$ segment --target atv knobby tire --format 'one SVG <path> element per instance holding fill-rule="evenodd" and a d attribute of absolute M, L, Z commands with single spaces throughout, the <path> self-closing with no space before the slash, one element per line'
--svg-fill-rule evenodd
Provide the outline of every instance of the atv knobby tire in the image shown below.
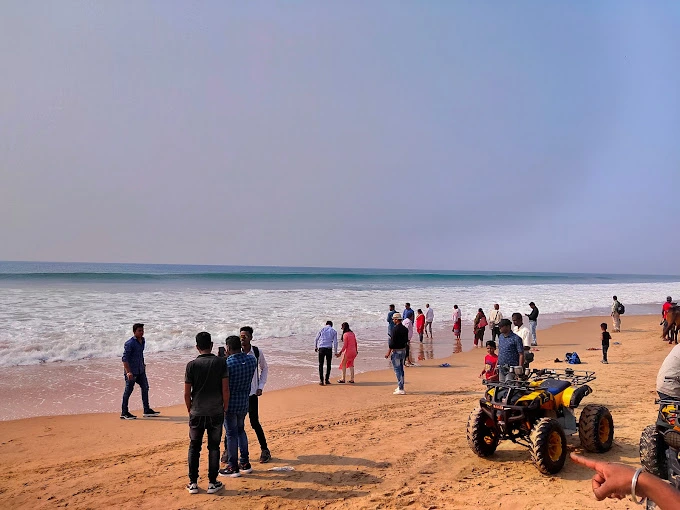
<path fill-rule="evenodd" d="M 586 450 L 590 452 L 602 453 L 610 450 L 613 444 L 614 428 L 613 420 L 611 414 L 605 406 L 590 404 L 585 407 L 581 413 L 578 426 L 579 432 L 579 437 L 582 447 Z"/>
<path fill-rule="evenodd" d="M 498 445 L 498 432 L 491 420 L 481 407 L 477 407 L 469 416 L 467 427 L 467 440 L 470 447 L 474 453 L 480 457 L 489 457 L 494 453 Z"/>
<path fill-rule="evenodd" d="M 649 425 L 642 432 L 639 443 L 639 452 L 641 464 L 647 472 L 663 479 L 667 479 L 667 465 L 666 452 L 667 446 L 662 435 L 658 431 L 656 425 Z"/>
<path fill-rule="evenodd" d="M 541 418 L 535 424 L 530 434 L 530 438 L 531 446 L 530 450 L 533 461 L 541 473 L 548 475 L 557 473 L 563 468 L 567 454 L 567 446 L 566 437 L 562 428 L 557 420 L 550 418 Z"/>

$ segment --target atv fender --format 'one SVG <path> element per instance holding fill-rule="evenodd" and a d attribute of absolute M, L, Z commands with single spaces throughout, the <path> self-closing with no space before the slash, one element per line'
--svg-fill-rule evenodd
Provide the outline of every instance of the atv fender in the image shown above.
<path fill-rule="evenodd" d="M 588 385 L 585 385 L 574 388 L 574 387 L 567 388 L 564 392 L 562 396 L 562 402 L 563 406 L 573 409 L 577 408 L 580 404 L 584 397 L 592 393 L 592 389 Z"/>

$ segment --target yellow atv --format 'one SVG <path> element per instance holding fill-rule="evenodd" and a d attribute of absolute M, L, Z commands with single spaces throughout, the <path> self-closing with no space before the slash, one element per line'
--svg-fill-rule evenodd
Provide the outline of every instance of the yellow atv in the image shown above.
<path fill-rule="evenodd" d="M 494 453 L 500 441 L 505 440 L 528 447 L 539 471 L 544 474 L 555 474 L 561 470 L 566 460 L 567 450 L 566 436 L 578 432 L 582 447 L 588 451 L 601 453 L 610 450 L 613 442 L 614 426 L 611 414 L 605 406 L 590 404 L 584 407 L 577 422 L 574 412 L 584 397 L 593 392 L 588 383 L 596 379 L 594 372 L 565 369 L 535 369 L 530 371 L 519 367 L 511 367 L 516 372 L 526 371 L 521 380 L 501 382 L 485 382 L 487 389 L 477 408 L 469 416 L 467 427 L 467 439 L 470 447 L 479 457 L 489 457 Z"/>

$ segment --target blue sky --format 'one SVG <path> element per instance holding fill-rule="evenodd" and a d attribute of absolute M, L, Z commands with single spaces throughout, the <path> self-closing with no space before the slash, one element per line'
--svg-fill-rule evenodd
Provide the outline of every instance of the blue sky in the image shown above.
<path fill-rule="evenodd" d="M 656 273 L 676 273 L 680 238 L 674 231 L 680 172 L 680 4 L 673 2 L 298 2 L 154 2 L 3 4 L 0 20 L 3 78 L 0 82 L 0 239 L 0 259 L 172 263 Z"/>

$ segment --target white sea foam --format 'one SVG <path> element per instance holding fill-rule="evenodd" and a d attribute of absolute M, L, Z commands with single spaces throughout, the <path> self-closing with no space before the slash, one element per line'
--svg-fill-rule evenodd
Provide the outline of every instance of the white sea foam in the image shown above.
<path fill-rule="evenodd" d="M 453 304 L 459 304 L 465 321 L 471 321 L 479 306 L 487 310 L 496 301 L 504 312 L 529 312 L 528 301 L 535 301 L 543 314 L 573 314 L 592 309 L 609 307 L 613 293 L 626 305 L 662 302 L 667 294 L 679 294 L 680 283 L 619 283 L 602 284 L 478 285 L 381 290 L 315 289 L 285 290 L 234 290 L 226 291 L 199 289 L 132 290 L 76 286 L 27 286 L 23 288 L 0 288 L 0 366 L 24 365 L 91 358 L 120 358 L 123 342 L 131 336 L 131 324 L 138 321 L 146 324 L 147 353 L 164 352 L 193 347 L 195 334 L 203 330 L 211 332 L 216 340 L 222 341 L 228 334 L 238 334 L 239 326 L 250 325 L 255 329 L 258 341 L 274 350 L 277 364 L 301 364 L 295 353 L 308 352 L 317 331 L 329 318 L 337 326 L 347 320 L 363 342 L 384 343 L 385 317 L 388 304 L 394 303 L 400 311 L 405 301 L 410 301 L 413 308 L 423 308 L 428 301 L 435 310 L 435 321 L 449 320 Z"/>

